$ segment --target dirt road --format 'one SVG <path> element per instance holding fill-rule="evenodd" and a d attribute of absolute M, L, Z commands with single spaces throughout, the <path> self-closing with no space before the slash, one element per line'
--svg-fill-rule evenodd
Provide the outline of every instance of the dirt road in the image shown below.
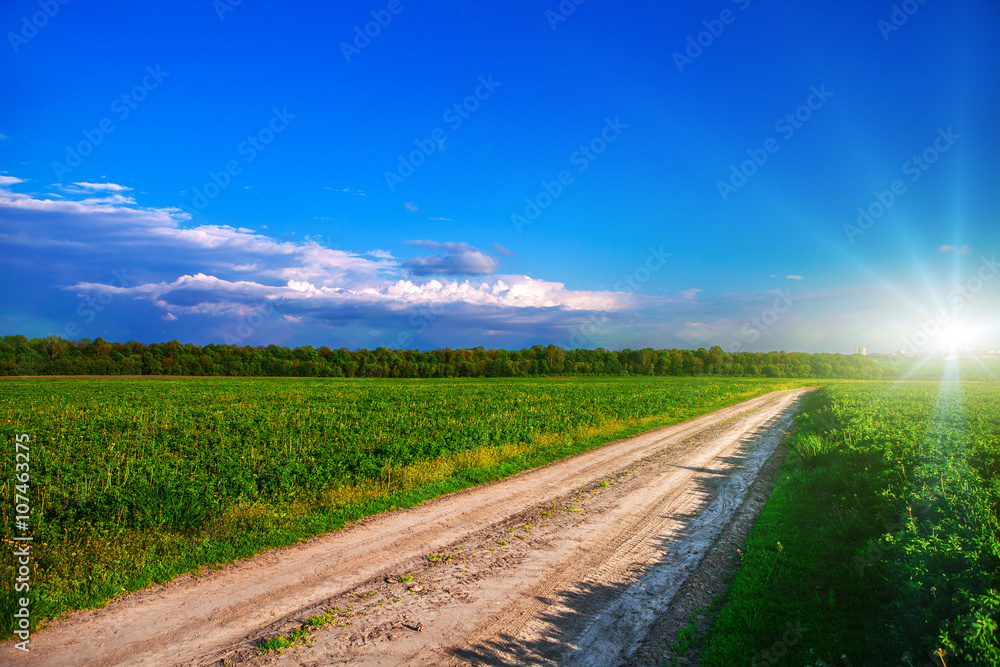
<path fill-rule="evenodd" d="M 634 437 L 491 484 L 369 519 L 353 527 L 196 577 L 189 576 L 112 602 L 106 609 L 78 613 L 31 637 L 31 652 L 17 665 L 166 665 L 243 664 L 300 665 L 359 664 L 371 665 L 508 664 L 611 665 L 641 661 L 638 649 L 651 625 L 677 612 L 675 599 L 738 513 L 762 465 L 770 458 L 806 389 L 769 394 L 692 420 Z M 257 656 L 256 641 L 299 627 L 305 619 L 325 614 L 330 623 L 311 632 L 312 639 L 282 652 Z M 0 649 L 9 658 L 13 649 L 7 642 Z"/>

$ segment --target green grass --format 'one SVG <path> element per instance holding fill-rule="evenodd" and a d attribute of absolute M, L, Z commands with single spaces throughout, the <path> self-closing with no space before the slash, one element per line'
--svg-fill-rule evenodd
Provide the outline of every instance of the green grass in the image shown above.
<path fill-rule="evenodd" d="M 900 377 L 905 377 L 910 380 L 937 381 L 953 369 L 957 369 L 960 379 L 970 381 L 989 381 L 1000 377 L 1000 358 L 989 358 L 978 360 L 964 358 L 956 361 L 946 361 L 941 358 L 926 360 L 886 360 L 878 362 L 878 367 L 883 369 L 887 376 Z"/>
<path fill-rule="evenodd" d="M 0 379 L 0 427 L 3 431 L 0 504 L 13 506 L 14 435 L 31 435 L 32 619 L 34 623 L 70 609 L 100 606 L 119 594 L 307 538 L 372 514 L 414 505 L 434 496 L 494 480 L 661 425 L 674 423 L 777 389 L 799 385 L 795 381 L 712 378 L 617 378 L 502 380 L 187 379 Z M 9 617 L 14 605 L 12 549 L 0 555 L 0 614 Z M 15 533 L 10 511 L 0 517 L 0 537 L 8 541 Z"/>
<path fill-rule="evenodd" d="M 740 568 L 715 621 L 703 666 L 780 664 L 799 665 L 1000 665 L 1000 637 L 996 631 L 1000 608 L 1000 526 L 996 509 L 1000 503 L 1000 423 L 996 418 L 1000 389 L 995 383 L 840 383 L 826 387 L 807 399 L 774 490 L 740 556 Z"/>
<path fill-rule="evenodd" d="M 263 654 L 269 651 L 275 650 L 279 652 L 284 649 L 289 648 L 301 641 L 308 640 L 308 636 L 309 627 L 317 627 L 307 622 L 308 626 L 304 625 L 284 635 L 269 637 L 262 641 L 259 646 L 259 653 Z M 320 616 L 315 619 L 308 619 L 311 621 L 321 618 Z"/>

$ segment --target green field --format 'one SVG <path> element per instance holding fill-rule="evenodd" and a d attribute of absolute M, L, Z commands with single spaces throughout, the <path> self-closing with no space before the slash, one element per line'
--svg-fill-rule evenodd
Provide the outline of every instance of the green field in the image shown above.
<path fill-rule="evenodd" d="M 125 591 L 136 590 L 215 563 L 225 562 L 342 527 L 347 521 L 518 472 L 641 430 L 676 422 L 777 389 L 801 385 L 792 380 L 661 378 L 390 380 L 209 378 L 205 379 L 8 379 L 0 380 L 0 423 L 3 429 L 2 477 L 0 535 L 8 545 L 13 534 L 14 493 L 29 492 L 33 536 L 32 619 L 48 618 L 68 609 L 96 606 Z M 15 435 L 30 435 L 30 489 L 15 487 Z M 12 549 L 3 550 L 1 614 L 9 619 L 14 599 Z"/>
<path fill-rule="evenodd" d="M 952 361 L 946 361 L 941 358 L 914 360 L 882 360 L 878 362 L 878 366 L 883 372 L 885 378 L 901 378 L 909 380 L 932 381 L 941 380 L 946 373 L 952 374 L 957 373 L 958 379 L 974 381 L 997 381 L 1000 377 L 1000 358 L 987 358 L 979 360 L 965 358 Z"/>
<path fill-rule="evenodd" d="M 913 382 L 909 383 L 835 383 L 816 392 L 807 401 L 775 489 L 741 555 L 739 571 L 716 619 L 702 665 L 714 666 L 787 664 L 792 665 L 1000 665 L 1000 518 L 1000 418 L 1000 385 L 993 383 Z"/>

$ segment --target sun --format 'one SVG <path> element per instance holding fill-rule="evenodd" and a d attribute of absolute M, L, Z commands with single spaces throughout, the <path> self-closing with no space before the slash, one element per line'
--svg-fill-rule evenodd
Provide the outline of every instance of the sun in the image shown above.
<path fill-rule="evenodd" d="M 971 341 L 971 335 L 969 331 L 959 326 L 954 326 L 944 331 L 944 338 L 945 346 L 949 349 L 966 349 Z"/>

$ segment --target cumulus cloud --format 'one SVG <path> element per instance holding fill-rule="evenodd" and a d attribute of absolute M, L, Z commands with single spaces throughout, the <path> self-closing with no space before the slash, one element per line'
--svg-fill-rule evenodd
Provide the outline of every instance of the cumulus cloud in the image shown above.
<path fill-rule="evenodd" d="M 16 177 L 4 175 L 0 174 L 0 186 L 5 186 L 25 182 L 25 180 Z"/>
<path fill-rule="evenodd" d="M 498 260 L 465 243 L 444 243 L 427 240 L 404 241 L 408 245 L 438 250 L 437 254 L 427 257 L 414 257 L 403 262 L 403 266 L 418 276 L 441 275 L 493 275 L 499 268 L 500 264 Z"/>
<path fill-rule="evenodd" d="M 424 306 L 444 306 L 589 310 L 613 310 L 626 304 L 621 295 L 608 292 L 577 292 L 565 289 L 565 284 L 534 279 L 526 276 L 502 276 L 490 281 L 444 281 L 433 279 L 425 283 L 400 280 L 381 286 L 347 288 L 322 286 L 303 281 L 290 280 L 283 286 L 268 285 L 252 281 L 230 281 L 202 273 L 183 275 L 172 281 L 121 287 L 82 282 L 69 287 L 79 292 L 106 290 L 114 294 L 149 301 L 172 312 L 243 317 L 267 302 L 281 303 L 283 310 L 299 313 L 330 314 L 344 308 L 362 307 L 369 312 L 389 312 Z"/>
<path fill-rule="evenodd" d="M 491 248 L 498 254 L 506 256 L 514 256 L 515 254 L 514 252 L 498 243 L 494 243 Z"/>
<path fill-rule="evenodd" d="M 43 196 L 0 190 L 0 242 L 17 249 L 20 258 L 36 272 L 48 271 L 44 283 L 58 286 L 54 293 L 35 298 L 53 302 L 72 294 L 111 293 L 116 304 L 134 301 L 138 307 L 129 311 L 168 321 L 228 323 L 259 311 L 263 304 L 275 304 L 281 316 L 273 320 L 274 326 L 361 323 L 383 330 L 412 330 L 414 314 L 432 312 L 437 322 L 458 322 L 469 330 L 551 332 L 585 319 L 587 312 L 624 310 L 635 306 L 636 294 L 573 290 L 562 283 L 521 275 L 497 275 L 499 260 L 467 244 L 413 241 L 408 244 L 435 253 L 401 262 L 387 251 L 351 252 L 329 248 L 315 241 L 279 240 L 242 227 L 209 224 L 193 225 L 189 215 L 175 208 L 149 208 L 138 205 L 124 190 L 79 187 L 80 192 Z M 111 280 L 111 271 L 125 269 L 132 278 L 124 284 Z"/>
<path fill-rule="evenodd" d="M 132 190 L 128 187 L 113 183 L 100 183 L 76 182 L 71 184 L 82 190 L 89 191 L 101 191 L 122 192 Z"/>

